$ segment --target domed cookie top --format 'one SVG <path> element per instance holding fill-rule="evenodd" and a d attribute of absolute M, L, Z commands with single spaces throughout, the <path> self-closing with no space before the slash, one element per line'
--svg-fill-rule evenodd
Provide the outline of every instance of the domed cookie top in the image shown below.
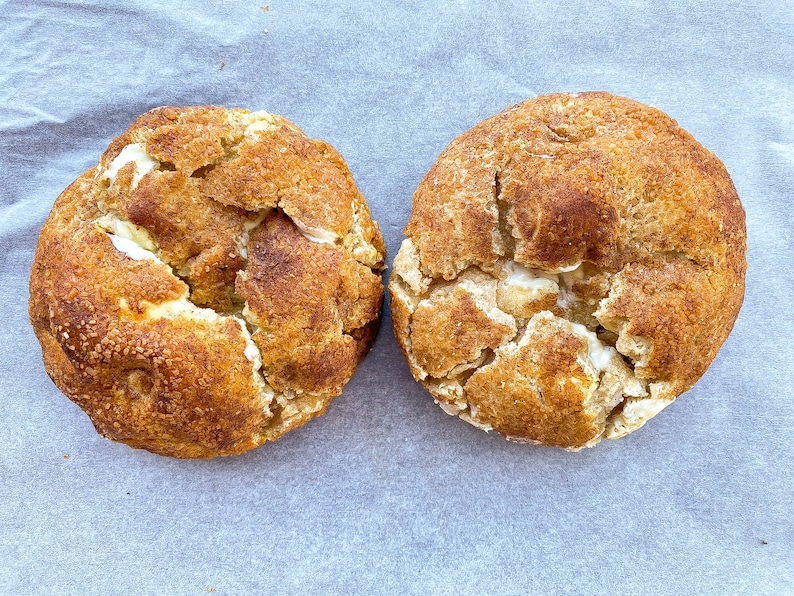
<path fill-rule="evenodd" d="M 513 440 L 557 446 L 574 450 L 597 443 L 602 437 L 617 438 L 634 431 L 696 382 L 713 360 L 736 320 L 743 299 L 746 243 L 744 211 L 724 165 L 662 111 L 606 92 L 541 96 L 512 107 L 484 121 L 454 140 L 443 152 L 415 191 L 411 218 L 389 282 L 395 333 L 412 371 L 447 412 Z"/>
<path fill-rule="evenodd" d="M 103 153 L 99 164 L 79 177 L 58 199 L 41 232 L 30 281 L 30 317 L 41 345 L 46 369 L 58 387 L 87 412 L 100 434 L 139 448 L 177 457 L 209 457 L 243 452 L 299 426 L 320 413 L 342 389 L 369 348 L 377 330 L 383 290 L 380 274 L 385 255 L 382 237 L 341 156 L 328 143 L 310 138 L 282 116 L 215 107 L 164 107 L 144 114 Z"/>

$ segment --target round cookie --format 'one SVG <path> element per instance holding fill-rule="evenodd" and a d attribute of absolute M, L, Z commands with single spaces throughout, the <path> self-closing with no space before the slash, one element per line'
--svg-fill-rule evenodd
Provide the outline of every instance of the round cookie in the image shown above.
<path fill-rule="evenodd" d="M 579 450 L 606 438 L 619 438 L 637 429 L 695 383 L 710 365 L 736 320 L 744 295 L 746 238 L 744 211 L 724 165 L 662 111 L 607 92 L 545 95 L 516 105 L 476 125 L 449 144 L 416 189 L 405 239 L 395 259 L 389 287 L 395 334 L 413 373 L 445 411 L 486 430 L 494 430 L 511 440 Z"/>
<path fill-rule="evenodd" d="M 29 314 L 43 351 L 45 368 L 57 386 L 89 415 L 100 435 L 168 456 L 202 458 L 241 453 L 276 438 L 322 413 L 351 377 L 374 340 L 384 292 L 380 274 L 385 258 L 383 239 L 341 156 L 327 142 L 310 139 L 285 117 L 217 107 L 161 107 L 143 115 L 104 152 L 98 165 L 84 173 L 61 194 L 41 231 L 31 275 Z"/>

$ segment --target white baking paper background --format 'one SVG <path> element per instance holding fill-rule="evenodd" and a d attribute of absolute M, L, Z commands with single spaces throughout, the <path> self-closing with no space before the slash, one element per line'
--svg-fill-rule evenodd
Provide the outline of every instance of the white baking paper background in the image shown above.
<path fill-rule="evenodd" d="M 793 594 L 794 590 L 794 351 L 794 4 L 790 2 L 649 2 L 371 1 L 109 2 L 0 0 L 0 594 Z M 596 89 L 622 94 L 664 109 L 726 163 L 745 206 L 749 233 L 747 298 L 733 333 L 698 385 L 636 434 L 578 453 L 512 444 L 446 415 L 412 379 L 394 340 L 387 310 L 375 347 L 327 414 L 279 440 L 242 456 L 210 461 L 177 461 L 100 439 L 84 414 L 55 388 L 45 373 L 26 310 L 28 276 L 38 232 L 57 195 L 139 114 L 157 105 L 220 104 L 284 114 L 312 136 L 327 139 L 344 155 L 387 240 L 390 261 L 398 251 L 414 188 L 441 151 L 456 135 L 509 105 L 541 93 Z"/>

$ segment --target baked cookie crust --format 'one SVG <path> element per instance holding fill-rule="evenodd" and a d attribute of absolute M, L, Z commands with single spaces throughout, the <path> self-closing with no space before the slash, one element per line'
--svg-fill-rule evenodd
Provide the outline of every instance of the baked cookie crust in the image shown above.
<path fill-rule="evenodd" d="M 341 155 L 326 142 L 311 139 L 285 118 L 263 112 L 202 106 L 157 108 L 143 115 L 109 145 L 97 166 L 84 173 L 60 195 L 42 229 L 31 274 L 29 315 L 42 348 L 45 368 L 57 386 L 87 412 L 100 435 L 139 448 L 174 457 L 203 458 L 240 453 L 275 439 L 321 413 L 349 380 L 371 346 L 379 321 L 383 291 L 380 272 L 386 255 L 382 237 Z"/>
<path fill-rule="evenodd" d="M 494 430 L 512 440 L 577 450 L 595 444 L 602 438 L 619 438 L 635 430 L 694 385 L 714 359 L 737 319 L 744 293 L 746 238 L 744 211 L 725 166 L 667 115 L 652 107 L 604 92 L 543 95 L 506 109 L 459 136 L 443 152 L 414 192 L 412 212 L 389 284 L 395 335 L 414 375 L 446 411 L 486 430 Z"/>

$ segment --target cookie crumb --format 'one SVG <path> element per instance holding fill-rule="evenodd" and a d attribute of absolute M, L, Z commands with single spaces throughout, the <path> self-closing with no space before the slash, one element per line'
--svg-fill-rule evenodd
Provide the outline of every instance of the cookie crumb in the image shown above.
<path fill-rule="evenodd" d="M 221 61 L 220 66 L 218 68 L 219 71 L 224 69 L 225 67 L 225 62 L 223 61 Z"/>

